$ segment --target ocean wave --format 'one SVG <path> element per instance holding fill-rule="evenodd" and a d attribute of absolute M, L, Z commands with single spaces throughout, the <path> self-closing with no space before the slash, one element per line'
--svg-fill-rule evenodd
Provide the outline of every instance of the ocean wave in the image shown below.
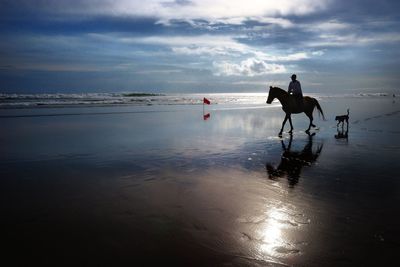
<path fill-rule="evenodd" d="M 93 93 L 71 94 L 60 93 L 54 94 L 3 94 L 0 94 L 0 108 L 24 108 L 47 107 L 89 106 L 126 105 L 136 105 L 140 106 L 149 105 L 199 105 L 203 104 L 203 98 L 205 97 L 210 100 L 212 104 L 264 104 L 268 95 L 267 93 L 241 93 L 211 94 L 170 94 L 166 95 L 156 94 L 132 93 Z"/>
<path fill-rule="evenodd" d="M 209 93 L 201 94 L 197 93 L 171 94 L 128 93 L 78 93 L 30 94 L 16 94 L 0 93 L 0 108 L 31 108 L 85 106 L 102 106 L 125 105 L 147 106 L 154 105 L 202 105 L 204 96 L 210 100 L 212 104 L 259 105 L 265 104 L 268 94 L 267 92 L 263 93 Z M 331 95 L 318 93 L 320 94 L 307 94 L 318 99 L 336 97 L 384 97 L 389 95 L 386 93 L 366 93 Z"/>

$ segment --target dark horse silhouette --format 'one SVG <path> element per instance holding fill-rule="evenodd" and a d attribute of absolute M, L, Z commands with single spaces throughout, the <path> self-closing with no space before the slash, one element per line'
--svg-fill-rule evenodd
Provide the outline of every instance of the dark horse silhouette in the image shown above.
<path fill-rule="evenodd" d="M 290 124 L 291 129 L 290 129 L 289 133 L 293 133 L 293 127 L 291 117 L 291 113 L 300 113 L 304 112 L 310 120 L 309 126 L 305 133 L 309 133 L 310 127 L 317 127 L 313 123 L 313 113 L 315 106 L 325 121 L 325 118 L 321 107 L 316 99 L 308 96 L 303 97 L 303 106 L 298 106 L 294 98 L 287 92 L 281 88 L 275 87 L 270 86 L 269 94 L 266 103 L 271 104 L 276 97 L 280 102 L 282 104 L 282 108 L 286 115 L 282 124 L 282 127 L 278 135 L 281 136 L 286 122 L 288 119 Z"/>
<path fill-rule="evenodd" d="M 314 153 L 313 148 L 313 143 L 312 139 L 315 133 L 309 134 L 309 138 L 307 143 L 301 151 L 292 151 L 291 147 L 292 143 L 293 136 L 291 134 L 287 148 L 283 140 L 281 140 L 282 148 L 283 151 L 280 164 L 275 168 L 271 163 L 267 162 L 266 165 L 266 169 L 270 179 L 274 180 L 280 177 L 287 177 L 290 186 L 297 185 L 303 166 L 311 166 L 312 163 L 316 161 L 320 154 L 323 148 L 323 144 L 318 145 Z"/>

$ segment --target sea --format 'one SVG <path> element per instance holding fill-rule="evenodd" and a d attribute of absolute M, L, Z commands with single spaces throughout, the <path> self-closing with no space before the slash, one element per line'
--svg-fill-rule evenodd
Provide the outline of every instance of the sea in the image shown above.
<path fill-rule="evenodd" d="M 78 93 L 20 94 L 0 93 L 0 109 L 11 108 L 69 107 L 80 106 L 101 106 L 124 105 L 136 106 L 165 105 L 202 105 L 204 97 L 212 101 L 212 104 L 231 104 L 248 105 L 250 104 L 261 105 L 265 103 L 268 93 L 202 93 L 161 94 L 135 93 Z M 334 94 L 312 93 L 308 96 L 319 98 L 325 98 L 340 97 L 344 98 L 375 97 L 386 97 L 391 96 L 387 93 L 366 93 L 344 94 Z"/>

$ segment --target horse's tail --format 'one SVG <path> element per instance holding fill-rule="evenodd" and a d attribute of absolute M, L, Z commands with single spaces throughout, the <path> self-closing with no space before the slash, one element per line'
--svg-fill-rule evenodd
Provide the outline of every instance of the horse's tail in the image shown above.
<path fill-rule="evenodd" d="M 323 110 L 322 109 L 317 99 L 314 98 L 314 102 L 316 107 L 318 108 L 316 109 L 320 112 L 318 113 L 321 114 L 324 121 L 326 120 L 324 116 Z"/>

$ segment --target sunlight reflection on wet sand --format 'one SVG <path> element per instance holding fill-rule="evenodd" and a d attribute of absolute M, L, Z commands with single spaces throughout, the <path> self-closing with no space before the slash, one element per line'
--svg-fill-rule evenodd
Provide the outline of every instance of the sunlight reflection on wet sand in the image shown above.
<path fill-rule="evenodd" d="M 262 239 L 263 243 L 260 247 L 260 250 L 265 253 L 272 256 L 276 256 L 276 247 L 283 247 L 285 243 L 282 235 L 282 231 L 283 225 L 279 222 L 285 218 L 284 214 L 274 208 L 268 211 L 268 219 L 266 225 L 262 231 Z"/>

